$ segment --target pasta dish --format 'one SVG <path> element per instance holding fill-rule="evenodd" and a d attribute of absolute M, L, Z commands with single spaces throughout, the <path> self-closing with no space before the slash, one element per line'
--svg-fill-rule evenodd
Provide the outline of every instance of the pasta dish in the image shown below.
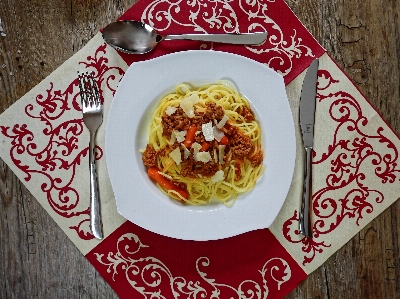
<path fill-rule="evenodd" d="M 219 82 L 197 88 L 185 83 L 178 84 L 173 92 L 164 96 L 153 113 L 150 126 L 148 143 L 142 155 L 142 159 L 150 178 L 155 180 L 161 191 L 174 199 L 186 204 L 199 205 L 207 204 L 213 199 L 228 206 L 233 205 L 239 195 L 249 191 L 254 187 L 258 178 L 262 175 L 264 168 L 262 161 L 264 156 L 261 140 L 261 129 L 247 100 L 228 81 Z"/>

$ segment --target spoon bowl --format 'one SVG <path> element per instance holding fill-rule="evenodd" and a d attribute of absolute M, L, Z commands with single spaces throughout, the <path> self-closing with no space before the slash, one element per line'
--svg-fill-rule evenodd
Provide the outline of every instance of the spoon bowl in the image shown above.
<path fill-rule="evenodd" d="M 267 32 L 248 33 L 238 34 L 193 34 L 167 35 L 163 36 L 158 34 L 152 27 L 139 21 L 128 20 L 126 21 L 118 21 L 111 23 L 104 28 L 102 34 L 105 41 L 117 50 L 129 54 L 142 54 L 147 53 L 154 49 L 159 42 L 163 40 L 193 40 L 224 43 L 247 45 L 258 45 L 264 43 L 267 37 Z"/>

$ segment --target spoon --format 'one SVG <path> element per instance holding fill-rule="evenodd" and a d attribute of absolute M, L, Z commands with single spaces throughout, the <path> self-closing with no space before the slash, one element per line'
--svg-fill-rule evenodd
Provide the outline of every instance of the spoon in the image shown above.
<path fill-rule="evenodd" d="M 161 36 L 150 26 L 138 21 L 116 21 L 106 26 L 102 32 L 104 40 L 115 49 L 128 54 L 143 54 L 151 51 L 161 40 L 194 40 L 212 42 L 247 45 L 257 45 L 263 43 L 267 37 L 267 32 L 236 34 L 191 34 L 171 35 Z"/>

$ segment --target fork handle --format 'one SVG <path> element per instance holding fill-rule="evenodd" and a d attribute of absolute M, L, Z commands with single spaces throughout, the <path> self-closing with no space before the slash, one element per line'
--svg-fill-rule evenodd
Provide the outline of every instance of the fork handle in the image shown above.
<path fill-rule="evenodd" d="M 94 154 L 94 138 L 95 134 L 91 132 L 90 136 L 89 151 L 89 160 L 90 182 L 90 225 L 93 236 L 98 239 L 102 239 L 103 237 L 101 218 L 100 211 L 100 200 L 98 186 L 96 167 L 95 163 Z"/>

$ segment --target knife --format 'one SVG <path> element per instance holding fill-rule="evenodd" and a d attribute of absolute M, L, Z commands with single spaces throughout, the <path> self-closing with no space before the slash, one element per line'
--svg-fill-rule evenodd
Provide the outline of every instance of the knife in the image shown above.
<path fill-rule="evenodd" d="M 317 89 L 317 82 L 318 78 L 317 74 L 319 65 L 319 60 L 315 59 L 311 64 L 307 71 L 306 75 L 303 82 L 300 101 L 300 124 L 305 152 L 304 182 L 303 193 L 300 216 L 300 232 L 307 237 L 312 238 L 312 226 L 311 222 L 312 206 L 312 156 L 314 133 L 314 128 L 315 112 Z"/>

